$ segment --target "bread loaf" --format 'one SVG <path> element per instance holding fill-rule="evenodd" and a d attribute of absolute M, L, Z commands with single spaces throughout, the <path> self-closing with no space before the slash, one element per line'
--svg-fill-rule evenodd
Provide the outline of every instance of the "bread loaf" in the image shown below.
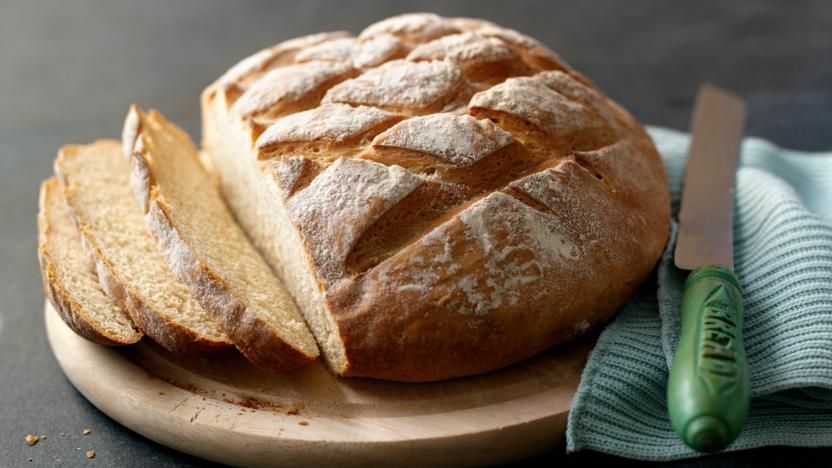
<path fill-rule="evenodd" d="M 342 33 L 322 34 L 297 39 L 266 49 L 239 63 L 202 93 L 203 145 L 234 215 L 289 289 L 316 338 L 326 361 L 336 374 L 408 381 L 429 381 L 479 373 L 503 367 L 582 334 L 606 320 L 626 302 L 657 262 L 669 235 L 669 195 L 661 161 L 648 135 L 636 120 L 540 43 L 520 33 L 480 20 L 443 18 L 432 14 L 411 14 L 380 21 L 354 37 Z"/>

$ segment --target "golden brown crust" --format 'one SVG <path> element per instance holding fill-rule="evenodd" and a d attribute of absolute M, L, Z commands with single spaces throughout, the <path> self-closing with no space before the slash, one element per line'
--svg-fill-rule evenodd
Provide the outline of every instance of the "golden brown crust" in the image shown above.
<path fill-rule="evenodd" d="M 655 266 L 669 234 L 669 195 L 661 160 L 643 126 L 540 43 L 519 33 L 483 21 L 421 14 L 396 17 L 368 27 L 358 38 L 363 40 L 383 34 L 393 35 L 412 48 L 407 59 L 388 61 L 328 89 L 321 102 L 375 107 L 407 118 L 377 135 L 371 144 L 339 146 L 334 139 L 286 146 L 265 144 L 236 149 L 240 155 L 257 155 L 242 163 L 284 169 L 286 185 L 274 200 L 246 199 L 230 173 L 218 172 L 223 187 L 233 187 L 238 209 L 260 203 L 282 205 L 266 212 L 286 212 L 298 232 L 345 351 L 346 361 L 336 374 L 409 381 L 430 381 L 484 372 L 508 365 L 600 325 L 620 308 Z M 207 91 L 203 95 L 206 142 L 222 138 L 222 131 L 250 133 L 250 141 L 261 135 L 224 101 Z M 303 130 L 291 115 L 273 123 L 284 135 Z M 316 169 L 298 185 L 304 169 Z M 275 183 L 275 178 L 262 178 L 262 184 Z M 215 161 L 232 155 L 216 153 Z M 255 241 L 268 247 L 269 238 Z M 253 74 L 243 88 L 258 79 Z"/>
<path fill-rule="evenodd" d="M 93 257 L 100 284 L 119 307 L 127 311 L 133 321 L 145 334 L 164 347 L 172 352 L 185 355 L 209 356 L 229 348 L 231 344 L 225 340 L 209 338 L 191 329 L 171 320 L 151 307 L 144 298 L 119 279 L 112 266 L 98 245 L 89 225 L 77 215 L 78 209 L 75 205 L 75 199 L 71 182 L 61 168 L 63 154 L 82 151 L 83 147 L 75 145 L 69 145 L 61 148 L 55 164 L 55 172 L 61 183 L 67 203 L 74 213 L 77 226 Z M 121 143 L 113 140 L 98 140 L 90 146 L 103 148 L 109 151 L 121 151 Z"/>

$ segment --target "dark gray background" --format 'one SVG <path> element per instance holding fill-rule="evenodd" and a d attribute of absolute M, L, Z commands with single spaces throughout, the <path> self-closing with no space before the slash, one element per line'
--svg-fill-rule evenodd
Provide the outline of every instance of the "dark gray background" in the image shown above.
<path fill-rule="evenodd" d="M 61 145 L 117 136 L 130 101 L 157 108 L 198 137 L 198 95 L 202 88 L 242 57 L 289 37 L 326 30 L 346 29 L 357 32 L 367 24 L 398 12 L 425 10 L 450 15 L 480 16 L 522 31 L 543 41 L 645 123 L 686 129 L 695 88 L 704 81 L 712 81 L 740 93 L 750 104 L 749 132 L 795 149 L 832 150 L 832 2 L 715 1 L 600 1 L 584 2 L 504 1 L 335 2 L 315 1 L 300 3 L 220 1 L 214 0 L 125 2 L 0 0 L 0 466 L 35 465 L 168 466 L 202 464 L 199 460 L 166 449 L 117 425 L 86 402 L 65 379 L 50 352 L 43 329 L 41 288 L 36 261 L 35 217 L 38 182 L 50 175 L 52 158 Z M 801 450 L 774 448 L 680 462 L 675 466 L 734 465 L 829 465 L 832 449 Z M 598 454 L 586 453 L 561 458 L 560 463 L 627 462 Z M 47 434 L 49 438 L 30 448 L 22 442 L 26 433 Z M 92 447 L 99 455 L 87 462 L 82 453 Z M 92 436 L 81 437 L 81 429 L 93 428 Z"/>

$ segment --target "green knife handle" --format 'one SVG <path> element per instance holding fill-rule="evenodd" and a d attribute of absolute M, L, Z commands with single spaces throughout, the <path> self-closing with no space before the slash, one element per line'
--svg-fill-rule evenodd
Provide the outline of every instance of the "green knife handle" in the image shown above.
<path fill-rule="evenodd" d="M 718 451 L 729 445 L 740 433 L 749 409 L 750 397 L 747 363 L 742 337 L 743 319 L 743 306 L 739 280 L 729 269 L 716 265 L 707 265 L 694 270 L 685 281 L 681 312 L 681 334 L 670 372 L 667 399 L 670 419 L 675 431 L 686 444 L 697 451 L 706 452 Z"/>

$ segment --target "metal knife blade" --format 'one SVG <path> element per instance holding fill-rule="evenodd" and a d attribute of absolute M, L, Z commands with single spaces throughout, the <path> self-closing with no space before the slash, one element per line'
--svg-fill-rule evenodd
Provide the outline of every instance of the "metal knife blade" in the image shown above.
<path fill-rule="evenodd" d="M 690 270 L 709 264 L 723 265 L 733 270 L 733 250 L 732 213 L 734 180 L 741 138 L 745 122 L 746 110 L 743 101 L 729 92 L 711 85 L 703 85 L 699 91 L 692 121 L 692 136 L 684 178 L 679 217 L 679 228 L 673 260 L 678 268 Z"/>

